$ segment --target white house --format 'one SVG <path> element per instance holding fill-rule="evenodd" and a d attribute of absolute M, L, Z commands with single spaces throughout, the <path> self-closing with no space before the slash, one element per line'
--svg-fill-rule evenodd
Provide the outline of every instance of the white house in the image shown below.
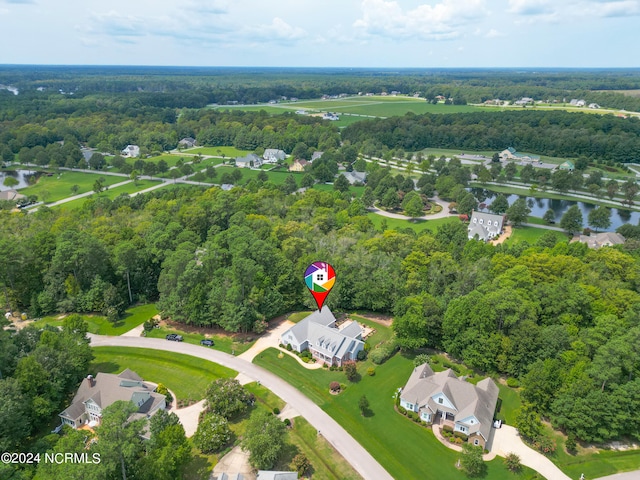
<path fill-rule="evenodd" d="M 468 239 L 476 238 L 480 240 L 487 241 L 499 236 L 502 232 L 504 221 L 504 216 L 493 214 L 473 211 L 468 228 Z"/>
<path fill-rule="evenodd" d="M 235 161 L 236 166 L 242 168 L 259 168 L 263 163 L 261 158 L 255 154 L 251 153 L 243 157 L 237 157 Z"/>
<path fill-rule="evenodd" d="M 314 312 L 282 334 L 280 342 L 284 345 L 290 345 L 294 351 L 301 352 L 308 349 L 316 360 L 332 365 L 342 365 L 343 361 L 356 360 L 358 352 L 364 349 L 364 342 L 362 338 L 362 330 L 359 324 L 354 321 L 346 322 L 338 328 L 335 326 L 336 320 L 328 306 L 323 306 L 322 310 Z M 318 277 L 313 279 L 324 282 L 326 278 L 322 280 Z M 322 275 L 322 271 L 313 274 Z"/>
<path fill-rule="evenodd" d="M 155 386 L 145 382 L 136 372 L 126 369 L 118 375 L 99 372 L 95 378 L 90 375 L 83 380 L 69 407 L 59 414 L 62 422 L 76 429 L 86 424 L 93 426 L 101 424 L 103 410 L 117 401 L 132 401 L 138 409 L 132 416 L 136 418 L 149 417 L 161 409 L 166 408 L 166 399 L 164 395 L 154 392 Z"/>
<path fill-rule="evenodd" d="M 475 385 L 458 378 L 451 369 L 436 373 L 426 363 L 415 368 L 405 386 L 400 393 L 400 406 L 410 411 L 418 413 L 420 418 L 426 422 L 451 426 L 453 430 L 467 435 L 469 443 L 485 447 L 490 435 L 499 392 L 498 388 L 491 378 L 486 378 Z"/>
<path fill-rule="evenodd" d="M 140 156 L 140 150 L 139 146 L 135 145 L 128 145 L 121 151 L 121 155 L 124 157 L 131 157 L 131 158 Z"/>
<path fill-rule="evenodd" d="M 265 149 L 263 156 L 264 163 L 276 163 L 285 159 L 286 155 L 283 150 L 275 149 Z"/>
<path fill-rule="evenodd" d="M 340 120 L 339 119 L 339 117 L 337 114 L 329 112 L 328 112 L 324 114 L 322 118 L 325 120 L 336 121 Z"/>

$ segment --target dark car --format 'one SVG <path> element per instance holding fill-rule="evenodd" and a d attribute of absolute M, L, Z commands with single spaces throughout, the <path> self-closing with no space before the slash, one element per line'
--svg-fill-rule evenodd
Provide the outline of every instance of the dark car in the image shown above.
<path fill-rule="evenodd" d="M 201 345 L 208 346 L 210 346 L 208 347 L 214 346 L 214 341 L 210 339 L 204 339 L 200 341 Z"/>
<path fill-rule="evenodd" d="M 172 341 L 176 341 L 180 342 L 183 341 L 183 337 L 181 335 L 175 334 L 168 334 L 167 336 L 166 334 L 166 339 Z"/>

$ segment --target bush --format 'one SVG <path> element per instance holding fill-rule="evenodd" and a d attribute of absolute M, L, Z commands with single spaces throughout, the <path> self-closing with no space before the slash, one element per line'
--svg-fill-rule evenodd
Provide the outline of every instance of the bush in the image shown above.
<path fill-rule="evenodd" d="M 566 443 L 565 441 L 565 445 L 567 452 L 573 455 L 577 454 L 577 446 L 576 439 L 574 434 L 569 434 Z"/>
<path fill-rule="evenodd" d="M 400 406 L 398 407 L 398 411 L 402 414 L 406 416 L 407 415 L 407 411 L 404 407 Z"/>
<path fill-rule="evenodd" d="M 288 351 L 292 351 L 292 347 L 291 344 L 287 344 L 286 347 L 286 348 Z"/>
<path fill-rule="evenodd" d="M 370 376 L 374 376 L 375 374 L 375 368 L 373 367 L 369 367 L 367 370 L 367 375 Z"/>
<path fill-rule="evenodd" d="M 363 361 L 366 359 L 367 355 L 366 351 L 364 350 L 360 350 L 357 354 L 357 360 L 359 361 Z"/>
<path fill-rule="evenodd" d="M 468 435 L 462 432 L 458 431 L 454 431 L 452 436 L 462 439 L 463 441 L 467 441 L 468 439 Z"/>
<path fill-rule="evenodd" d="M 143 330 L 146 332 L 150 332 L 157 324 L 157 323 L 153 318 L 148 320 L 143 323 Z"/>
<path fill-rule="evenodd" d="M 312 356 L 311 352 L 307 349 L 306 349 L 300 353 L 300 357 L 304 359 L 308 359 L 312 358 Z"/>
<path fill-rule="evenodd" d="M 280 414 L 280 409 L 278 407 L 274 407 L 273 409 L 273 413 L 276 415 Z"/>
<path fill-rule="evenodd" d="M 287 427 L 290 427 L 291 425 L 291 420 L 289 418 L 285 418 L 283 422 Z"/>
<path fill-rule="evenodd" d="M 311 464 L 307 457 L 303 453 L 299 453 L 293 458 L 290 466 L 293 470 L 297 472 L 300 477 L 304 476 L 304 474 L 308 471 L 311 466 Z"/>
<path fill-rule="evenodd" d="M 214 413 L 207 413 L 201 418 L 196 432 L 193 438 L 194 445 L 204 453 L 212 453 L 217 451 L 230 441 L 231 435 L 231 431 L 225 418 Z"/>
<path fill-rule="evenodd" d="M 428 355 L 424 354 L 419 354 L 414 358 L 413 363 L 415 367 L 417 367 L 425 363 L 429 363 L 429 359 Z"/>
<path fill-rule="evenodd" d="M 171 404 L 173 402 L 173 398 L 171 394 L 165 385 L 161 383 L 160 382 L 157 386 L 155 391 L 160 394 L 165 395 L 166 400 L 167 404 Z"/>
<path fill-rule="evenodd" d="M 347 386 L 346 384 L 342 383 L 340 383 L 340 389 L 341 391 L 346 390 Z"/>
<path fill-rule="evenodd" d="M 417 417 L 416 413 L 412 411 L 407 411 L 406 415 L 407 415 L 408 418 L 415 421 Z"/>
<path fill-rule="evenodd" d="M 443 425 L 441 431 L 451 433 L 452 435 L 453 431 L 453 427 L 449 425 Z"/>
<path fill-rule="evenodd" d="M 556 447 L 555 441 L 551 437 L 544 435 L 539 435 L 534 443 L 534 447 L 542 453 L 545 454 L 552 453 L 555 451 Z"/>
<path fill-rule="evenodd" d="M 357 380 L 356 379 L 358 375 L 356 366 L 355 362 L 351 361 L 347 361 L 349 362 L 344 362 L 343 366 L 344 368 L 345 374 L 348 380 L 351 381 Z"/>
<path fill-rule="evenodd" d="M 521 460 L 519 456 L 512 452 L 507 454 L 504 460 L 505 466 L 511 471 L 515 473 L 519 472 L 521 469 Z"/>
<path fill-rule="evenodd" d="M 520 385 L 520 383 L 518 379 L 511 377 L 507 379 L 507 386 L 511 387 L 512 388 L 518 388 Z"/>
<path fill-rule="evenodd" d="M 336 391 L 340 390 L 340 384 L 336 381 L 332 381 L 329 386 L 331 391 Z"/>
<path fill-rule="evenodd" d="M 367 352 L 371 350 L 371 346 L 370 343 L 366 342 L 365 341 L 364 347 L 364 351 Z"/>

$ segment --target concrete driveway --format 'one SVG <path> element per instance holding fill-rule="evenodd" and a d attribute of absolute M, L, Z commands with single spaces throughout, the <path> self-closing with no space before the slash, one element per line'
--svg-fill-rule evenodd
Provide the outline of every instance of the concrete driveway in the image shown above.
<path fill-rule="evenodd" d="M 350 434 L 331 417 L 302 393 L 282 379 L 268 371 L 251 363 L 245 359 L 208 348 L 182 342 L 172 342 L 161 339 L 142 337 L 117 337 L 88 334 L 92 346 L 110 346 L 147 348 L 185 354 L 193 356 L 216 363 L 235 370 L 254 380 L 259 381 L 266 387 L 297 411 L 312 425 L 317 429 L 322 431 L 323 435 L 363 478 L 375 480 L 389 480 L 393 478 Z"/>
<path fill-rule="evenodd" d="M 520 458 L 522 464 L 535 470 L 541 474 L 548 480 L 573 480 L 565 474 L 554 464 L 548 458 L 532 449 L 525 444 L 520 437 L 516 428 L 508 425 L 504 425 L 499 429 L 495 429 L 491 452 L 504 457 L 509 453 L 516 453 Z"/>
<path fill-rule="evenodd" d="M 200 413 L 204 410 L 204 406 L 205 400 L 202 400 L 194 404 L 184 408 L 172 410 L 178 417 L 185 431 L 186 436 L 190 437 L 194 435 L 198 426 Z"/>
<path fill-rule="evenodd" d="M 238 356 L 238 357 L 250 362 L 252 362 L 256 355 L 270 347 L 278 348 L 280 341 L 281 335 L 296 324 L 288 320 L 282 320 L 280 323 L 268 329 L 265 334 L 260 337 L 249 349 Z"/>
<path fill-rule="evenodd" d="M 249 453 L 244 451 L 239 446 L 235 446 L 232 450 L 219 460 L 219 462 L 214 467 L 211 478 L 216 479 L 223 473 L 230 475 L 241 473 L 244 480 L 256 480 L 256 475 L 249 463 Z"/>

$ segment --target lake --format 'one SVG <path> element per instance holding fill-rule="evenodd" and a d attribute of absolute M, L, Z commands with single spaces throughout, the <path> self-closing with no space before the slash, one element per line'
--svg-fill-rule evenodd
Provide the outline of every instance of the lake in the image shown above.
<path fill-rule="evenodd" d="M 10 170 L 0 169 L 0 191 L 24 188 L 30 185 L 34 184 L 37 179 L 42 173 L 31 170 Z M 15 178 L 19 182 L 17 186 L 13 187 L 8 187 L 4 186 L 4 180 L 9 176 Z"/>
<path fill-rule="evenodd" d="M 583 226 L 587 227 L 588 213 L 596 207 L 596 205 L 589 203 L 577 201 L 551 199 L 522 196 L 513 194 L 509 195 L 505 195 L 510 205 L 519 198 L 525 198 L 531 210 L 531 215 L 542 218 L 548 209 L 554 210 L 556 223 L 559 223 L 562 216 L 571 206 L 577 205 L 583 215 Z M 611 208 L 611 226 L 609 230 L 613 231 L 625 223 L 630 223 L 636 226 L 640 220 L 640 212 L 623 209 Z M 480 188 L 473 188 L 469 189 L 476 197 L 480 203 L 486 203 L 488 207 L 498 194 L 488 190 Z"/>

